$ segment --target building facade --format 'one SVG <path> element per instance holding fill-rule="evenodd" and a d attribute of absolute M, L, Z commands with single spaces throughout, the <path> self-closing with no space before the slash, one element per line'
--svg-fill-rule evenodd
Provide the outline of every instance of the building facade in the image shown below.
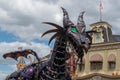
<path fill-rule="evenodd" d="M 120 36 L 118 35 L 113 35 L 112 32 L 112 26 L 106 22 L 101 21 L 101 22 L 94 23 L 90 25 L 90 30 L 92 30 L 97 31 L 91 34 L 92 38 L 92 43 L 93 43 L 90 49 L 87 54 L 86 53 L 83 59 L 83 62 L 82 63 L 78 62 L 74 62 L 76 63 L 75 66 L 76 69 L 73 75 L 72 74 L 73 78 L 73 79 L 78 80 L 120 80 Z M 77 59 L 76 56 L 74 57 L 75 61 Z M 83 67 L 80 67 L 81 66 Z"/>

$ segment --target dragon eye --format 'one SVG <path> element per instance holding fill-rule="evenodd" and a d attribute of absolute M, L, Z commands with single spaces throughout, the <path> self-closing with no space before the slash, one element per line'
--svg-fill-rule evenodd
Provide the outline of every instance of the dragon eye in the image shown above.
<path fill-rule="evenodd" d="M 77 33 L 79 31 L 75 28 L 77 27 L 72 26 L 71 30 L 72 32 Z"/>

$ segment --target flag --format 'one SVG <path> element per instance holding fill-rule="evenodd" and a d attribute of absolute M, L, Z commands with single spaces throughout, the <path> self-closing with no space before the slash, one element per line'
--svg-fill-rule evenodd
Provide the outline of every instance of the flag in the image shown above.
<path fill-rule="evenodd" d="M 102 10 L 103 8 L 101 1 L 100 2 L 99 9 Z"/>
<path fill-rule="evenodd" d="M 21 51 L 22 49 L 22 47 L 18 47 L 18 50 Z"/>

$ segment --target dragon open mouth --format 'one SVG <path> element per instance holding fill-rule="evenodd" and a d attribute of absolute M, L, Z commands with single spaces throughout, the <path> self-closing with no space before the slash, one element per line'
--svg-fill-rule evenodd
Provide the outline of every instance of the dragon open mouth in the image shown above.
<path fill-rule="evenodd" d="M 80 43 L 82 44 L 80 45 L 78 45 L 78 42 L 71 38 L 68 39 L 70 39 L 70 43 L 72 50 L 76 51 L 75 52 L 78 56 L 82 56 L 84 52 L 87 53 L 87 52 L 90 47 L 88 45 Z"/>

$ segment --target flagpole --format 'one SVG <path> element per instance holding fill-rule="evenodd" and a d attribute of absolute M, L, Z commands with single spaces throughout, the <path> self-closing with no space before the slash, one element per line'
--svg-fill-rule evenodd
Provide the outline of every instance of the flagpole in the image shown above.
<path fill-rule="evenodd" d="M 102 20 L 102 14 L 100 9 L 100 23 Z"/>
<path fill-rule="evenodd" d="M 100 0 L 100 4 L 99 8 L 100 12 L 100 23 L 102 20 L 102 7 L 103 9 L 102 4 L 101 0 Z"/>

